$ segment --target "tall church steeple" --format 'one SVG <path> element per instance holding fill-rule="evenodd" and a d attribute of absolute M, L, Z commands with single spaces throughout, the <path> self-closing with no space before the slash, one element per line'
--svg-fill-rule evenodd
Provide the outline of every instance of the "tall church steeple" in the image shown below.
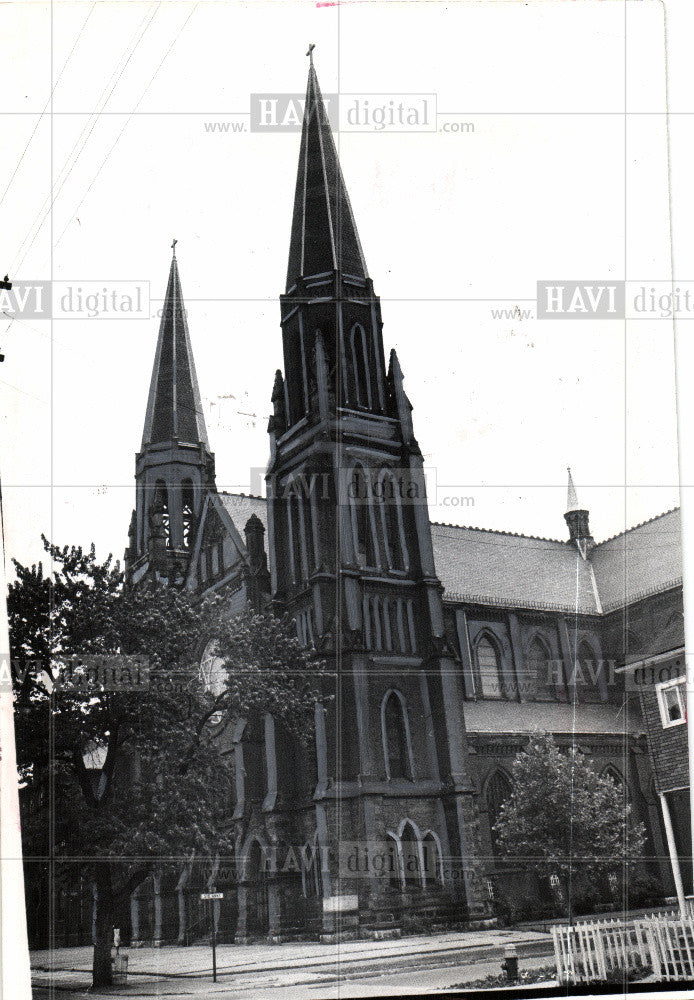
<path fill-rule="evenodd" d="M 147 574 L 180 585 L 185 575 L 195 528 L 205 494 L 214 487 L 214 456 L 210 451 L 193 357 L 179 273 L 174 240 L 173 251 L 153 367 L 140 452 L 136 460 L 137 503 L 126 558 L 128 577 L 136 582 Z"/>
<path fill-rule="evenodd" d="M 310 62 L 295 194 L 286 285 L 288 291 L 297 279 L 334 271 L 364 279 L 369 277 L 353 213 L 340 166 L 330 123 L 319 85 L 310 49 Z"/>
<path fill-rule="evenodd" d="M 382 796 L 389 765 L 384 764 L 381 708 L 386 714 L 389 691 L 418 718 L 430 718 L 435 732 L 427 773 L 441 798 L 420 805 L 451 855 L 467 859 L 474 853 L 474 791 L 467 754 L 460 668 L 446 634 L 441 584 L 436 575 L 421 452 L 414 435 L 411 404 L 405 392 L 401 367 L 394 351 L 386 371 L 380 303 L 369 275 L 325 106 L 311 58 L 299 155 L 285 294 L 280 296 L 284 367 L 275 377 L 269 426 L 271 454 L 267 477 L 269 545 L 273 596 L 277 609 L 296 618 L 299 639 L 314 644 L 339 675 L 340 695 L 325 708 L 327 741 L 318 750 L 318 773 L 363 803 L 352 812 L 363 839 L 376 839 L 374 798 Z M 466 876 L 456 886 L 471 917 L 487 912 L 487 901 Z M 337 804 L 332 795 L 316 792 L 318 828 L 339 827 Z M 375 910 L 388 904 L 376 901 L 380 889 L 370 886 Z M 392 809 L 387 821 L 396 827 L 401 820 Z M 364 883 L 353 886 L 362 904 Z M 337 878 L 340 893 L 353 891 Z M 333 918 L 324 914 L 324 930 Z"/>

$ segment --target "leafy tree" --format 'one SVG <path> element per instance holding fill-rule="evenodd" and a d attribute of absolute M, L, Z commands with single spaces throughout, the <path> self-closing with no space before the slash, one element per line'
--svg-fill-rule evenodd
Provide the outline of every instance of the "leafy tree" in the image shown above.
<path fill-rule="evenodd" d="M 17 750 L 20 781 L 28 789 L 52 786 L 53 825 L 39 811 L 22 818 L 25 855 L 49 855 L 68 864 L 71 858 L 89 859 L 89 873 L 96 887 L 96 939 L 93 964 L 93 985 L 110 984 L 114 908 L 169 857 L 214 856 L 216 852 L 234 851 L 222 819 L 232 781 L 228 758 L 218 752 L 217 735 L 225 727 L 211 724 L 216 717 L 238 718 L 253 710 L 273 711 L 306 742 L 323 662 L 299 644 L 291 622 L 248 612 L 231 619 L 222 598 L 201 602 L 185 591 L 166 587 L 143 589 L 125 587 L 120 565 L 97 561 L 94 549 L 56 547 L 43 538 L 54 572 L 45 575 L 41 564 L 29 568 L 15 562 L 17 580 L 9 588 L 8 605 L 15 680 Z M 63 668 L 67 654 L 146 655 L 152 676 L 146 690 L 106 690 L 94 680 L 66 685 Z M 205 691 L 198 678 L 199 650 L 213 636 L 228 679 L 217 695 Z"/>
<path fill-rule="evenodd" d="M 543 733 L 531 738 L 527 747 L 517 755 L 512 767 L 513 791 L 501 808 L 494 830 L 499 854 L 544 879 L 553 874 L 559 877 L 569 917 L 572 911 L 572 899 L 591 885 L 605 884 L 610 874 L 632 879 L 643 856 L 645 833 L 644 825 L 634 821 L 623 791 L 611 777 L 599 775 L 588 757 L 574 748 L 564 752 L 558 748 L 551 734 Z"/>

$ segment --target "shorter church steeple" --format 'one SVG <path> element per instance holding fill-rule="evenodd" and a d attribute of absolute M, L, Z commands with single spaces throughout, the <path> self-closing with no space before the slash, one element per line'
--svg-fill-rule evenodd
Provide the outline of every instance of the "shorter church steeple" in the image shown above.
<path fill-rule="evenodd" d="M 570 542 L 576 546 L 583 558 L 587 558 L 595 544 L 594 540 L 590 532 L 589 521 L 589 511 L 580 505 L 570 467 L 567 467 L 568 478 L 567 495 L 567 507 L 564 517 L 569 528 Z"/>
<path fill-rule="evenodd" d="M 185 576 L 195 529 L 206 493 L 214 487 L 214 455 L 210 452 L 192 351 L 176 256 L 176 239 L 171 246 L 173 251 L 153 367 L 140 452 L 136 460 L 137 503 L 129 541 L 127 565 L 128 577 L 135 583 L 147 574 L 181 586 Z"/>

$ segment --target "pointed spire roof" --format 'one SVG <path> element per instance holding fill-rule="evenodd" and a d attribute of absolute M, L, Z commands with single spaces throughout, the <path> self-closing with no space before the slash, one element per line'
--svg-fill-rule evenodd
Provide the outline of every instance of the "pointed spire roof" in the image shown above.
<path fill-rule="evenodd" d="M 579 503 L 570 467 L 567 467 L 568 478 L 567 499 L 567 507 L 566 512 L 568 513 L 575 510 L 581 510 L 583 509 Z"/>
<path fill-rule="evenodd" d="M 173 252 L 150 387 L 142 443 L 142 449 L 148 444 L 162 443 L 173 439 L 192 444 L 202 443 L 209 451 L 209 446 L 187 323 L 175 250 L 174 239 Z"/>
<path fill-rule="evenodd" d="M 351 206 L 342 174 L 330 123 L 322 97 L 314 65 L 311 45 L 308 53 L 310 60 L 291 233 L 287 278 L 287 290 L 300 277 L 338 269 L 346 273 L 366 279 L 368 274 Z"/>

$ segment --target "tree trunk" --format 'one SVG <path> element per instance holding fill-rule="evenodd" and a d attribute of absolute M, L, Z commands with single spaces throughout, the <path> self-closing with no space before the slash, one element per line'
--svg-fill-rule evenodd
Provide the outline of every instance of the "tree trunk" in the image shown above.
<path fill-rule="evenodd" d="M 107 862 L 98 862 L 95 870 L 96 904 L 95 937 L 93 961 L 93 986 L 111 986 L 112 982 L 111 950 L 113 939 L 113 897 L 110 868 Z"/>

